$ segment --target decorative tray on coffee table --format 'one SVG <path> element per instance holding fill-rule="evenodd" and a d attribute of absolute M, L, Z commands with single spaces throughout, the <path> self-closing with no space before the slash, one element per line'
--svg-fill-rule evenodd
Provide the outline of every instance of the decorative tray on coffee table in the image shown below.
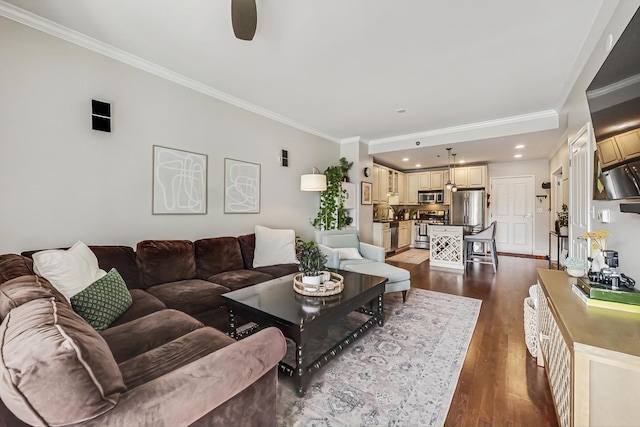
<path fill-rule="evenodd" d="M 332 272 L 324 272 L 331 278 L 318 285 L 302 283 L 302 277 L 303 273 L 299 273 L 294 276 L 293 285 L 295 292 L 307 296 L 316 296 L 318 297 L 336 295 L 343 291 L 344 287 L 344 278 L 339 274 Z"/>

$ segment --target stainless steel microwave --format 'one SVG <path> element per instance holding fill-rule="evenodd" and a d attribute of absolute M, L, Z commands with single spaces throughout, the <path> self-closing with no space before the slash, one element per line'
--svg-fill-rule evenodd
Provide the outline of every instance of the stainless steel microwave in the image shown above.
<path fill-rule="evenodd" d="M 444 192 L 441 190 L 437 190 L 433 191 L 418 191 L 418 202 L 421 204 L 440 204 L 444 202 Z"/>

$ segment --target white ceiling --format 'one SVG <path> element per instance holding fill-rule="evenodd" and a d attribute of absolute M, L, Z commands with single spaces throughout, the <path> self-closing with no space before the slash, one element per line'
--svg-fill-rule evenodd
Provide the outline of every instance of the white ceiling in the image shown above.
<path fill-rule="evenodd" d="M 564 130 L 560 127 L 557 113 L 573 84 L 582 47 L 602 7 L 603 0 L 538 0 L 534 1 L 486 0 L 419 1 L 415 0 L 258 0 L 258 26 L 253 42 L 235 40 L 230 21 L 230 0 L 120 0 L 98 1 L 76 0 L 0 0 L 0 14 L 33 26 L 165 76 L 216 97 L 337 142 L 356 137 L 368 143 L 376 160 L 404 170 L 421 163 L 423 167 L 446 166 L 446 146 L 469 163 L 512 161 L 516 143 L 525 143 L 522 160 L 547 158 L 553 153 Z M 402 163 L 404 155 L 412 160 Z"/>

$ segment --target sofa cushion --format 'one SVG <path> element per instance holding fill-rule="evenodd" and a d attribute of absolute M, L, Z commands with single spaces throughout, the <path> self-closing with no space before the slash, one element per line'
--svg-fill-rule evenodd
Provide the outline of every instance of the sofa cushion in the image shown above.
<path fill-rule="evenodd" d="M 28 275 L 34 275 L 33 267 L 33 263 L 31 259 L 15 254 L 4 254 L 0 256 L 0 284 L 15 278 Z"/>
<path fill-rule="evenodd" d="M 157 285 L 147 289 L 148 292 L 155 296 L 169 308 L 175 309 L 190 314 L 197 313 L 225 305 L 225 303 L 221 295 L 229 291 L 230 289 L 220 284 L 198 279 L 194 279 L 168 283 Z"/>
<path fill-rule="evenodd" d="M 0 322 L 13 309 L 25 303 L 35 299 L 48 299 L 53 297 L 59 302 L 68 304 L 64 296 L 61 294 L 45 279 L 36 275 L 26 275 L 10 280 L 0 285 Z"/>
<path fill-rule="evenodd" d="M 101 331 L 108 327 L 132 305 L 132 297 L 124 281 L 117 270 L 113 268 L 103 277 L 99 279 L 82 291 L 71 297 L 71 302 L 72 308 L 96 330 Z"/>
<path fill-rule="evenodd" d="M 273 279 L 274 276 L 254 270 L 237 270 L 233 271 L 229 271 L 220 273 L 207 278 L 207 280 L 216 283 L 218 283 L 232 290 L 238 289 Z"/>
<path fill-rule="evenodd" d="M 137 243 L 136 255 L 138 268 L 143 288 L 147 288 L 159 284 L 184 280 L 193 279 L 196 277 L 196 269 L 194 245 L 191 241 L 185 240 L 145 240 Z"/>
<path fill-rule="evenodd" d="M 326 234 L 322 235 L 320 243 L 331 248 L 359 248 L 359 242 L 358 237 L 355 233 L 351 234 Z"/>
<path fill-rule="evenodd" d="M 107 245 L 103 246 L 89 246 L 98 259 L 99 267 L 105 271 L 108 271 L 115 267 L 124 280 L 129 289 L 135 289 L 141 287 L 139 280 L 136 259 L 136 255 L 132 247 L 126 246 L 112 246 Z"/>
<path fill-rule="evenodd" d="M 165 344 L 179 337 L 204 326 L 201 322 L 182 312 L 170 309 L 165 309 L 150 314 L 127 323 L 109 328 L 100 333 L 110 348 L 117 363 L 121 363 L 127 360 Z"/>
<path fill-rule="evenodd" d="M 250 234 L 243 235 L 236 237 L 240 245 L 245 269 L 249 269 L 253 268 L 253 261 L 255 249 L 255 232 Z"/>
<path fill-rule="evenodd" d="M 68 299 L 84 289 L 92 283 L 107 273 L 100 269 L 95 255 L 83 242 L 79 241 L 67 250 L 60 250 L 54 249 L 37 252 L 33 254 L 34 270 L 37 274 L 44 277 Z"/>
<path fill-rule="evenodd" d="M 167 308 L 166 305 L 157 298 L 144 290 L 140 289 L 130 289 L 130 294 L 132 298 L 132 305 L 118 318 L 110 325 L 112 327 L 126 323 L 147 315 Z"/>
<path fill-rule="evenodd" d="M 213 328 L 201 328 L 188 333 L 152 350 L 146 352 L 124 362 L 119 365 L 126 386 L 131 389 L 175 370 L 235 342 L 232 338 Z"/>
<path fill-rule="evenodd" d="M 52 298 L 32 300 L 12 310 L 0 325 L 0 396 L 8 408 L 23 421 L 35 425 L 60 425 L 76 423 L 91 419 L 115 407 L 121 393 L 126 390 L 120 371 L 106 343 L 97 332 L 66 305 L 57 302 Z"/>
<path fill-rule="evenodd" d="M 290 229 L 272 229 L 267 227 L 255 225 L 255 247 L 253 263 L 252 267 L 256 268 L 265 266 L 282 264 L 297 263 L 295 244 L 295 231 Z"/>
<path fill-rule="evenodd" d="M 270 266 L 255 268 L 254 271 L 264 273 L 270 275 L 274 277 L 281 277 L 290 274 L 299 272 L 299 264 L 283 264 L 279 265 Z"/>
<path fill-rule="evenodd" d="M 216 274 L 226 271 L 243 269 L 244 267 L 240 244 L 235 237 L 219 237 L 215 238 L 201 239 L 194 242 L 197 273 L 197 277 L 203 279 Z"/>
<path fill-rule="evenodd" d="M 340 260 L 359 260 L 363 259 L 357 248 L 348 247 L 346 248 L 337 248 L 334 250 L 338 251 Z"/>

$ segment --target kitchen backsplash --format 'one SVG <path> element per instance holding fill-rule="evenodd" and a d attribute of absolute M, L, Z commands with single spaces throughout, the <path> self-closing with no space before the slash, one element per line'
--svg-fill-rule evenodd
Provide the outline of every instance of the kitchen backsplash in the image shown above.
<path fill-rule="evenodd" d="M 391 212 L 389 204 L 384 203 L 380 204 L 374 204 L 373 209 L 373 220 L 403 219 L 398 217 L 405 212 L 409 212 L 409 219 L 419 219 L 419 211 L 434 210 L 449 210 L 449 205 L 439 204 L 408 205 L 396 205 L 390 207 L 393 209 Z M 393 213 L 393 217 L 389 216 Z"/>

